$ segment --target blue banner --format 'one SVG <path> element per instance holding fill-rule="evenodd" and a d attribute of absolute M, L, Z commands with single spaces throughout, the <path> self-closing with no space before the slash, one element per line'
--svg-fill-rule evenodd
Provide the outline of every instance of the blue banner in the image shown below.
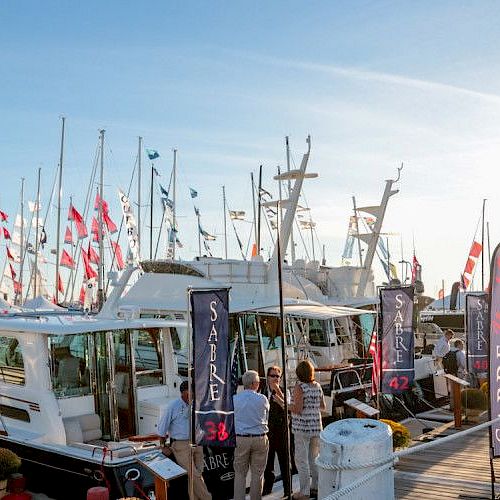
<path fill-rule="evenodd" d="M 413 319 L 414 287 L 400 287 L 398 288 L 381 288 L 380 293 L 380 311 L 381 317 L 379 323 L 382 354 L 381 359 L 382 376 L 381 381 L 381 392 L 391 394 L 400 394 L 411 389 L 414 379 L 414 342 Z"/>
<path fill-rule="evenodd" d="M 489 343 L 489 321 L 488 294 L 484 293 L 478 294 L 466 294 L 466 303 L 465 312 L 466 318 L 465 322 L 466 328 L 468 368 L 468 372 L 477 376 L 477 377 L 486 379 L 488 377 Z"/>
<path fill-rule="evenodd" d="M 194 440 L 198 445 L 225 447 L 235 446 L 234 414 L 232 394 L 229 334 L 228 289 L 191 292 L 192 337 L 193 347 L 193 380 Z"/>

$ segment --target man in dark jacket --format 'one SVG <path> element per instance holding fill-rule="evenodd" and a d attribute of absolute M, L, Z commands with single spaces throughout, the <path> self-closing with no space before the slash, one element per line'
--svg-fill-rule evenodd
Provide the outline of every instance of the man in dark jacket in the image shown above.
<path fill-rule="evenodd" d="M 264 474 L 264 479 L 263 494 L 269 494 L 272 490 L 275 478 L 274 469 L 275 455 L 277 455 L 284 487 L 284 496 L 291 498 L 291 492 L 285 490 L 290 483 L 288 479 L 290 471 L 289 459 L 286 455 L 286 429 L 287 421 L 284 409 L 284 395 L 280 386 L 281 374 L 281 368 L 277 366 L 270 366 L 267 371 L 266 382 L 261 391 L 268 399 L 270 404 L 269 418 L 268 423 L 269 429 L 268 433 L 269 447 L 267 462 Z"/>

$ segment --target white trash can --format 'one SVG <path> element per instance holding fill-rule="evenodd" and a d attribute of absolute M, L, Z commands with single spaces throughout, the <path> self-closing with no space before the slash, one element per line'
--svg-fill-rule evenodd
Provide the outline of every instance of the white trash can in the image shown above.
<path fill-rule="evenodd" d="M 392 442 L 392 431 L 388 425 L 378 420 L 349 418 L 337 421 L 327 426 L 320 434 L 320 453 L 316 460 L 318 467 L 318 498 L 322 499 L 364 477 L 379 467 L 392 464 L 393 451 Z M 394 500 L 394 467 L 389 467 L 364 483 L 343 495 L 339 498 L 349 500 Z"/>

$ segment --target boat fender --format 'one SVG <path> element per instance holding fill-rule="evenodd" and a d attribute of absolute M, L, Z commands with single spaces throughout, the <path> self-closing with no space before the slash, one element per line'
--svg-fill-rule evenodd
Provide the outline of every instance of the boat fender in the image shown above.
<path fill-rule="evenodd" d="M 87 490 L 87 500 L 109 500 L 109 492 L 108 488 L 100 486 L 96 486 L 98 487 L 93 487 Z"/>

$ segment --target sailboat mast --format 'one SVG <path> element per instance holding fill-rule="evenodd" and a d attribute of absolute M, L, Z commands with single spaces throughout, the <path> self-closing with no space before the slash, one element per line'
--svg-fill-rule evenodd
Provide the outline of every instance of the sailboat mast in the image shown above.
<path fill-rule="evenodd" d="M 256 248 L 257 255 L 260 255 L 261 241 L 260 243 L 261 229 L 261 203 L 262 181 L 262 165 L 260 165 L 259 170 L 258 196 L 258 201 L 257 224 L 257 239 L 256 237 L 257 250 Z"/>
<path fill-rule="evenodd" d="M 98 190 L 99 199 L 98 210 L 98 227 L 99 249 L 98 283 L 98 291 L 97 295 L 98 305 L 98 310 L 101 309 L 104 302 L 104 293 L 103 289 L 104 277 L 104 254 L 103 231 L 103 189 L 104 181 L 103 183 L 104 161 L 104 137 L 105 131 L 103 128 L 100 132 L 100 148 L 101 152 L 100 159 L 100 178 Z"/>
<path fill-rule="evenodd" d="M 250 175 L 251 177 L 252 198 L 253 216 L 253 223 L 254 237 L 255 247 L 257 243 L 257 226 L 256 211 L 255 190 L 255 185 L 254 181 L 253 172 L 252 171 Z"/>
<path fill-rule="evenodd" d="M 225 252 L 225 257 L 226 261 L 228 257 L 227 244 L 227 230 L 226 213 L 227 209 L 226 208 L 225 186 L 222 186 L 223 200 L 224 221 L 224 232 Z"/>
<path fill-rule="evenodd" d="M 137 185 L 138 193 L 138 208 L 137 231 L 137 236 L 139 244 L 140 249 L 141 223 L 141 189 L 142 167 L 141 163 L 142 143 L 142 137 L 139 136 L 138 141 L 138 181 Z"/>
<path fill-rule="evenodd" d="M 25 179 L 24 176 L 21 180 L 21 196 L 20 213 L 21 217 L 20 224 L 21 222 L 20 232 L 21 258 L 19 284 L 18 291 L 16 294 L 16 298 L 19 293 L 20 301 L 20 305 L 22 305 L 23 299 L 22 300 L 23 279 L 23 275 L 24 261 L 26 254 L 26 250 L 24 240 L 24 183 Z"/>
<path fill-rule="evenodd" d="M 37 288 L 38 266 L 38 260 L 39 238 L 39 220 L 40 190 L 41 172 L 41 168 L 38 169 L 37 192 L 35 210 L 36 215 L 35 246 L 34 269 L 34 275 L 33 298 L 37 297 Z M 59 287 L 56 285 L 57 289 Z"/>
<path fill-rule="evenodd" d="M 62 123 L 61 136 L 60 151 L 59 168 L 58 191 L 57 218 L 56 243 L 56 264 L 55 287 L 55 295 L 54 293 L 56 303 L 59 303 L 58 277 L 59 275 L 59 260 L 60 250 L 61 212 L 62 190 L 62 174 L 63 168 L 64 148 L 65 126 L 65 116 L 61 117 Z"/>
<path fill-rule="evenodd" d="M 176 177 L 177 155 L 177 149 L 173 149 L 173 165 L 172 184 L 173 182 L 172 190 L 173 212 L 172 218 L 174 235 L 174 239 L 172 251 L 172 260 L 175 260 L 176 247 L 177 243 L 177 233 L 176 210 Z"/>

